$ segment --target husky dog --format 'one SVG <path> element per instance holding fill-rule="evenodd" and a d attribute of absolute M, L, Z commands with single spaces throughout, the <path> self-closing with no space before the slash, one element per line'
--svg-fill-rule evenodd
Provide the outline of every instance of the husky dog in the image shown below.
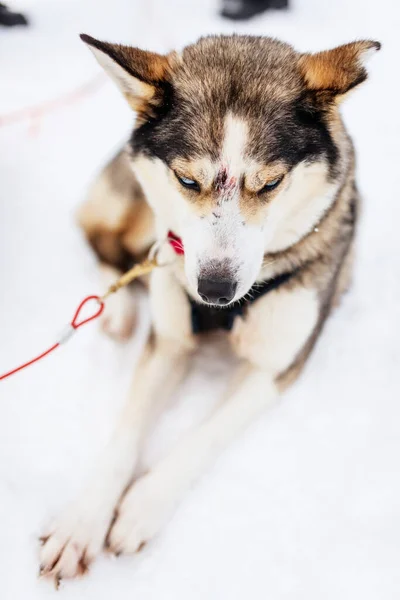
<path fill-rule="evenodd" d="M 174 243 L 161 245 L 160 260 L 168 265 L 153 271 L 148 281 L 153 328 L 136 370 L 129 396 L 116 430 L 81 495 L 42 537 L 41 573 L 58 580 L 82 574 L 105 545 L 114 554 L 137 552 L 160 531 L 186 490 L 234 437 L 273 403 L 279 394 L 300 372 L 335 304 L 349 284 L 355 228 L 359 207 L 353 147 L 338 110 L 346 95 L 368 77 L 363 63 L 381 45 L 373 41 L 358 41 L 315 54 L 298 53 L 289 45 L 269 38 L 233 35 L 206 37 L 178 52 L 162 55 L 126 46 L 103 42 L 86 35 L 80 36 L 119 87 L 138 117 L 130 142 L 101 173 L 79 215 L 80 223 L 99 257 L 104 277 L 112 280 L 147 253 L 151 245 L 172 235 Z M 195 431 L 179 443 L 156 467 L 132 483 L 143 441 L 159 408 L 184 375 L 189 359 L 204 332 L 215 328 L 228 339 L 241 364 L 223 404 Z M 133 328 L 134 312 L 129 292 L 122 290 L 108 303 L 102 327 L 116 337 L 127 337 Z"/>

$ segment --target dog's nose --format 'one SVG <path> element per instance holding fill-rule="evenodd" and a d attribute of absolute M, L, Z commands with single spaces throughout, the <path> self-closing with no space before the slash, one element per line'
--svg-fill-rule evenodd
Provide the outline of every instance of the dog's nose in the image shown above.
<path fill-rule="evenodd" d="M 230 280 L 220 280 L 216 279 L 200 278 L 198 282 L 198 292 L 203 301 L 210 304 L 225 305 L 229 303 L 233 298 L 235 294 L 237 286 L 237 282 Z"/>

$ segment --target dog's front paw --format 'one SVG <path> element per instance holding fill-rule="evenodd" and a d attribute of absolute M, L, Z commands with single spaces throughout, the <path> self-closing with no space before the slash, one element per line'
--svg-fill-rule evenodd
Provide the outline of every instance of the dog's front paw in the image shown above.
<path fill-rule="evenodd" d="M 130 290 L 122 289 L 117 292 L 106 299 L 104 311 L 101 317 L 100 323 L 103 331 L 111 337 L 119 341 L 125 341 L 131 336 L 136 320 L 136 304 Z"/>
<path fill-rule="evenodd" d="M 167 486 L 168 482 L 158 472 L 151 472 L 133 484 L 123 499 L 117 511 L 117 516 L 107 539 L 107 546 L 109 551 L 118 555 L 122 553 L 131 554 L 141 550 L 145 544 L 158 534 L 173 512 L 179 498 L 177 491 Z"/>
<path fill-rule="evenodd" d="M 109 515 L 98 513 L 93 509 L 88 511 L 83 507 L 74 509 L 67 512 L 57 520 L 41 538 L 42 547 L 40 551 L 40 575 L 54 578 L 57 585 L 63 578 L 72 578 L 83 574 L 87 571 L 90 564 L 102 549 L 111 519 Z"/>

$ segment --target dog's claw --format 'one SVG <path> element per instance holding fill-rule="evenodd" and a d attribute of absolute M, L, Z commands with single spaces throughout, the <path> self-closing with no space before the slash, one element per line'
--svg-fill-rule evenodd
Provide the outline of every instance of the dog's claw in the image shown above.
<path fill-rule="evenodd" d="M 122 551 L 112 549 L 110 542 L 109 537 L 107 537 L 104 548 L 110 557 L 110 558 L 115 559 L 119 557 L 122 553 Z M 115 522 L 115 518 L 114 517 L 113 523 Z"/>
<path fill-rule="evenodd" d="M 54 582 L 55 584 L 55 589 L 58 591 L 60 588 L 62 580 L 62 577 L 60 575 L 56 575 Z"/>
<path fill-rule="evenodd" d="M 108 556 L 110 560 L 115 561 L 117 558 L 116 554 L 112 551 L 110 550 L 112 549 L 107 549 L 106 551 Z"/>
<path fill-rule="evenodd" d="M 40 565 L 38 575 L 38 577 L 41 577 L 44 573 L 45 569 L 44 565 Z"/>

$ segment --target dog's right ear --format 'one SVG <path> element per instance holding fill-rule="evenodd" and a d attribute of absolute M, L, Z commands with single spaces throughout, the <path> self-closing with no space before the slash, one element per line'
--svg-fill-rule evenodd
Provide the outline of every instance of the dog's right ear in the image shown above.
<path fill-rule="evenodd" d="M 131 106 L 143 121 L 155 115 L 156 109 L 162 105 L 169 88 L 172 76 L 172 70 L 178 59 L 178 55 L 174 53 L 167 55 L 162 55 L 127 46 L 100 41 L 85 34 L 80 34 L 81 39 L 87 44 L 97 60 L 121 90 Z"/>

